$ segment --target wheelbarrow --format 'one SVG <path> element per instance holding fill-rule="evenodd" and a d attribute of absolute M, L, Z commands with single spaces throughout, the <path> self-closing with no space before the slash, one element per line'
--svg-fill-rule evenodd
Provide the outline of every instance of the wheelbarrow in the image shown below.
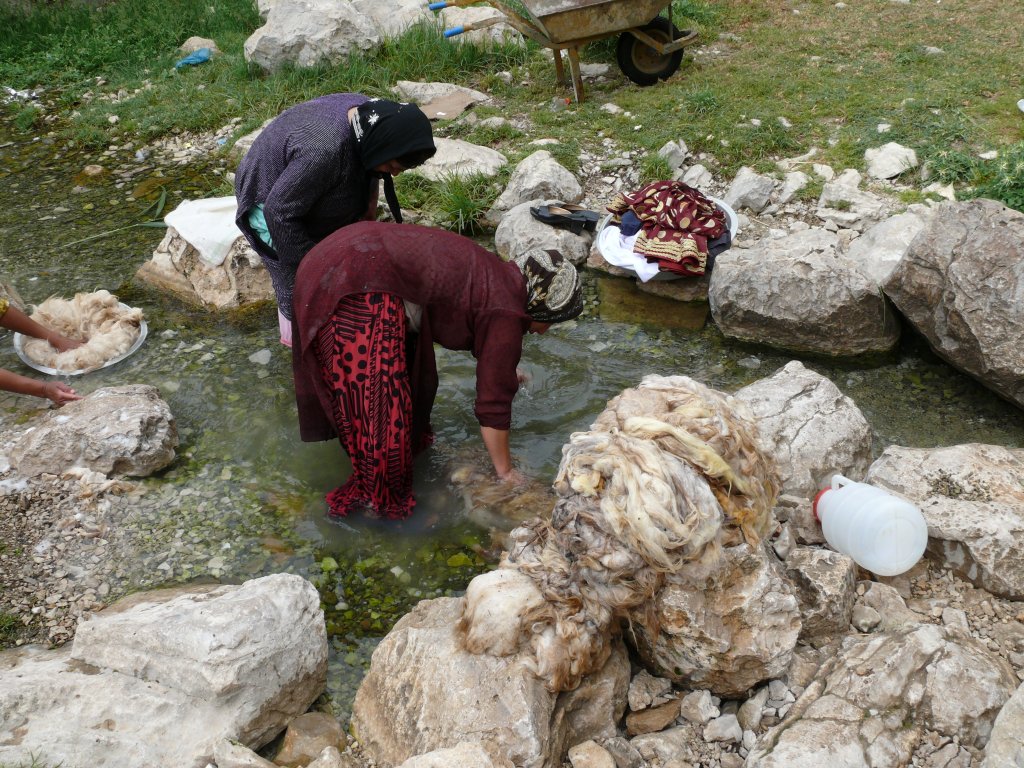
<path fill-rule="evenodd" d="M 697 31 L 680 32 L 671 22 L 671 0 L 520 0 L 517 4 L 526 10 L 522 13 L 505 0 L 482 0 L 503 14 L 504 18 L 494 17 L 446 30 L 445 38 L 485 27 L 504 20 L 525 36 L 553 51 L 558 84 L 567 85 L 561 51 L 566 51 L 575 99 L 579 103 L 584 97 L 578 51 L 580 46 L 618 34 L 617 59 L 620 69 L 633 82 L 644 87 L 668 78 L 678 70 L 683 56 L 683 49 L 698 39 Z M 481 0 L 441 0 L 427 5 L 432 10 L 437 11 L 447 7 L 463 7 L 478 4 Z M 668 18 L 658 14 L 667 7 Z"/>

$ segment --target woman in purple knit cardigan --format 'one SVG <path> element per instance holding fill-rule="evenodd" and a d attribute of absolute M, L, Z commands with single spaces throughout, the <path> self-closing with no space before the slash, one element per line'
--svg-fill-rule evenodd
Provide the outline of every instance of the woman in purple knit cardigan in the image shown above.
<path fill-rule="evenodd" d="M 299 263 L 312 247 L 336 230 L 360 220 L 375 220 L 381 179 L 392 216 L 401 223 L 401 214 L 391 177 L 425 162 L 436 153 L 429 119 L 416 105 L 370 98 L 356 93 L 331 94 L 291 107 L 272 121 L 261 133 L 238 167 L 235 183 L 237 203 L 236 224 L 263 261 L 271 277 L 278 304 L 281 342 L 291 347 L 292 292 Z"/>

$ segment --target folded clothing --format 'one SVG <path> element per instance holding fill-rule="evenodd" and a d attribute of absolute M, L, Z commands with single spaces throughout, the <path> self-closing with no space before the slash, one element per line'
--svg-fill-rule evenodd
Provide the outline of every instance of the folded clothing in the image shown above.
<path fill-rule="evenodd" d="M 631 212 L 642 222 L 634 249 L 642 255 L 657 260 L 662 268 L 686 276 L 700 276 L 706 272 L 709 240 L 715 240 L 728 230 L 725 213 L 712 201 L 696 189 L 677 181 L 658 181 L 647 185 L 632 193 L 618 195 L 607 208 L 620 223 L 627 212 Z"/>

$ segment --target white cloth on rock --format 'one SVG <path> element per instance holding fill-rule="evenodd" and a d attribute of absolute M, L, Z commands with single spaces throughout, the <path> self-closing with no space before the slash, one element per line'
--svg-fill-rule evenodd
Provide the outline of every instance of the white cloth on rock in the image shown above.
<path fill-rule="evenodd" d="M 195 248 L 203 262 L 212 267 L 218 267 L 223 263 L 233 243 L 242 235 L 235 222 L 237 203 L 234 196 L 183 201 L 176 209 L 163 218 L 168 227 L 173 227 L 183 239 Z"/>

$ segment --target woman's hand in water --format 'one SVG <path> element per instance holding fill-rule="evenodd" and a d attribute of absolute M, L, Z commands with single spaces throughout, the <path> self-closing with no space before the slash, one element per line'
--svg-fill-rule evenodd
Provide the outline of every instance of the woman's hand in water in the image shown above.
<path fill-rule="evenodd" d="M 532 380 L 532 374 L 517 366 L 516 371 L 517 380 L 520 387 L 525 387 L 529 385 Z"/>
<path fill-rule="evenodd" d="M 529 482 L 529 478 L 524 474 L 513 467 L 506 472 L 498 475 L 499 480 L 504 483 L 515 486 L 521 486 L 526 484 Z"/>

